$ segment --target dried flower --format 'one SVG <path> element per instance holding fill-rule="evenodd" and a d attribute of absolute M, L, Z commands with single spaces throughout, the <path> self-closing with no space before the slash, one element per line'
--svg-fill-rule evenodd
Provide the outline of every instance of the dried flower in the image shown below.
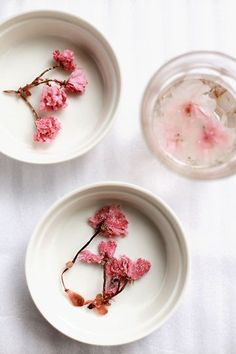
<path fill-rule="evenodd" d="M 117 247 L 117 243 L 113 240 L 110 240 L 106 242 L 105 241 L 101 241 L 98 246 L 98 249 L 100 256 L 108 258 L 112 258 L 114 255 L 115 251 Z"/>
<path fill-rule="evenodd" d="M 76 68 L 74 52 L 71 50 L 67 49 L 61 52 L 58 50 L 54 50 L 53 55 L 53 59 L 59 64 L 67 71 L 71 71 L 75 69 Z"/>
<path fill-rule="evenodd" d="M 35 142 L 49 142 L 53 139 L 54 139 L 56 135 L 61 128 L 59 121 L 54 117 L 52 116 L 48 116 L 50 117 L 40 117 L 42 118 L 36 120 L 35 122 L 37 131 L 34 135 L 33 138 Z"/>
<path fill-rule="evenodd" d="M 90 242 L 100 233 L 104 234 L 106 237 L 126 235 L 127 231 L 128 222 L 125 216 L 117 206 L 104 206 L 103 208 L 99 209 L 95 216 L 89 219 L 90 224 L 95 228 L 95 232 L 83 247 L 77 252 L 72 261 L 67 262 L 64 269 L 61 274 L 61 279 L 62 285 L 74 305 L 79 306 L 88 305 L 88 309 L 94 309 L 99 315 L 105 315 L 108 311 L 108 306 L 111 304 L 110 301 L 112 299 L 123 291 L 128 283 L 141 278 L 144 274 L 148 272 L 152 263 L 139 257 L 135 262 L 125 255 L 115 259 L 114 255 L 118 244 L 113 240 L 101 241 L 98 246 L 98 254 L 93 253 L 86 249 Z M 64 274 L 73 266 L 77 259 L 77 258 L 82 262 L 90 264 L 92 263 L 102 265 L 103 269 L 103 286 L 102 293 L 96 295 L 95 299 L 86 301 L 79 295 L 67 289 L 64 280 Z"/>
<path fill-rule="evenodd" d="M 140 258 L 139 257 L 136 261 L 132 262 L 131 266 L 129 268 L 128 273 L 128 277 L 132 280 L 136 280 L 140 279 L 143 275 L 149 271 L 151 267 L 151 263 L 147 260 Z"/>
<path fill-rule="evenodd" d="M 89 222 L 91 226 L 95 229 L 96 229 L 97 225 L 101 223 L 102 223 L 101 228 L 100 234 L 101 234 L 107 237 L 122 236 L 122 237 L 127 235 L 128 222 L 125 216 L 121 211 L 119 206 L 111 205 L 112 206 L 108 206 L 110 205 L 103 207 L 97 211 L 97 212 L 94 216 L 89 218 Z"/>
<path fill-rule="evenodd" d="M 95 263 L 100 264 L 103 258 L 104 257 L 102 257 L 91 252 L 87 250 L 82 250 L 78 257 L 78 258 L 81 262 L 88 263 Z"/>
<path fill-rule="evenodd" d="M 71 74 L 69 78 L 65 84 L 65 90 L 71 93 L 74 93 L 83 94 L 88 83 L 84 71 L 81 69 L 75 69 Z"/>
<path fill-rule="evenodd" d="M 133 261 L 128 257 L 124 255 L 119 258 L 114 258 L 107 263 L 106 268 L 106 274 L 111 277 L 124 277 L 129 279 L 130 280 L 136 280 L 142 277 L 145 273 L 149 271 L 151 264 L 150 262 L 144 259 L 140 258 L 135 261 Z"/>
<path fill-rule="evenodd" d="M 88 82 L 82 69 L 76 69 L 75 58 L 74 54 L 72 50 L 67 49 L 63 51 L 54 50 L 53 57 L 57 64 L 44 70 L 30 83 L 18 88 L 17 90 L 5 90 L 2 92 L 9 94 L 13 94 L 22 99 L 30 109 L 34 117 L 37 130 L 33 137 L 34 142 L 50 142 L 55 136 L 60 129 L 60 123 L 53 117 L 41 117 L 28 98 L 32 95 L 31 89 L 40 85 L 46 84 L 43 88 L 39 105 L 42 112 L 56 111 L 67 106 L 67 96 L 65 91 L 70 92 L 78 93 L 82 94 L 85 90 L 86 86 Z M 45 78 L 44 75 L 50 71 L 58 68 L 59 66 L 68 71 L 73 71 L 67 80 L 62 81 L 55 78 Z"/>
<path fill-rule="evenodd" d="M 112 259 L 107 263 L 106 268 L 106 273 L 108 276 L 115 277 L 129 277 L 130 269 L 132 265 L 132 262 L 130 258 L 124 255 L 119 258 L 120 259 L 114 258 Z"/>
<path fill-rule="evenodd" d="M 67 97 L 65 92 L 63 88 L 56 86 L 51 86 L 45 85 L 43 88 L 40 100 L 40 110 L 46 112 L 52 111 L 56 111 L 67 106 Z"/>

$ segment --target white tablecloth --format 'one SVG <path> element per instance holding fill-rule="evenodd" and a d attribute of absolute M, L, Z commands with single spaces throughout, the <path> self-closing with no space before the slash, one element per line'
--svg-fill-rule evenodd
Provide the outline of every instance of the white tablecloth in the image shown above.
<path fill-rule="evenodd" d="M 100 29 L 111 43 L 120 61 L 123 79 L 123 91 L 118 119 L 110 132 L 100 144 L 84 156 L 73 161 L 53 166 L 34 166 L 14 161 L 4 156 L 0 156 L 0 354 L 73 354 L 78 353 L 97 354 L 157 354 L 163 351 L 180 352 L 184 354 L 236 354 L 236 176 L 214 181 L 194 181 L 174 174 L 159 163 L 148 150 L 144 142 L 139 123 L 139 110 L 142 94 L 147 82 L 156 69 L 168 59 L 183 52 L 198 49 L 218 50 L 236 56 L 236 2 L 225 0 L 72 0 L 0 0 L 0 18 L 4 19 L 15 14 L 34 9 L 60 9 L 76 14 L 87 20 Z M 27 243 L 38 220 L 49 206 L 66 193 L 82 185 L 103 180 L 120 180 L 138 184 L 154 192 L 165 200 L 174 210 L 184 225 L 189 243 L 192 260 L 192 271 L 187 291 L 181 305 L 173 316 L 162 328 L 146 338 L 135 343 L 114 348 L 88 346 L 69 339 L 58 332 L 48 324 L 35 307 L 27 290 L 24 272 L 24 260 Z M 122 167 L 119 161 L 122 155 Z"/>

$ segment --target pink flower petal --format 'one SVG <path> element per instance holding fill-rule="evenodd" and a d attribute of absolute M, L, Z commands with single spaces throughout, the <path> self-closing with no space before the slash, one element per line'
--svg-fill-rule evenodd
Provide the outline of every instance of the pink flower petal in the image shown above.
<path fill-rule="evenodd" d="M 133 262 L 132 264 L 128 271 L 128 275 L 132 280 L 136 280 L 140 278 L 146 273 L 150 270 L 151 266 L 151 263 L 147 260 L 140 258 Z"/>
<path fill-rule="evenodd" d="M 74 70 L 76 67 L 76 65 L 74 61 L 75 60 L 74 53 L 72 50 L 67 49 L 61 52 L 58 50 L 54 50 L 53 55 L 53 59 L 65 69 L 65 70 L 70 71 Z"/>
<path fill-rule="evenodd" d="M 110 205 L 100 208 L 95 215 L 95 216 L 89 218 L 89 222 L 91 226 L 95 229 L 102 221 L 103 223 L 101 231 L 101 234 L 107 237 L 122 236 L 126 236 L 127 234 L 128 222 L 125 216 L 121 211 L 119 206 L 112 205 Z"/>
<path fill-rule="evenodd" d="M 79 255 L 78 258 L 81 262 L 88 263 L 95 263 L 100 264 L 103 258 L 104 257 L 102 257 L 91 252 L 87 250 L 83 250 Z"/>
<path fill-rule="evenodd" d="M 51 116 L 49 117 L 40 117 L 42 118 L 36 120 L 35 122 L 37 131 L 36 132 L 33 137 L 34 141 L 37 142 L 49 142 L 53 139 L 54 139 L 58 132 L 61 128 L 61 126 L 59 122 L 55 117 Z"/>
<path fill-rule="evenodd" d="M 83 70 L 81 69 L 75 69 L 71 74 L 65 85 L 65 89 L 67 92 L 74 93 L 83 94 L 88 83 L 86 76 Z"/>
<path fill-rule="evenodd" d="M 65 92 L 64 89 L 57 86 L 51 86 L 45 85 L 43 88 L 40 100 L 40 110 L 46 112 L 52 111 L 56 111 L 67 106 L 67 97 Z"/>
<path fill-rule="evenodd" d="M 108 242 L 102 241 L 99 243 L 98 248 L 99 254 L 103 257 L 112 258 L 114 255 L 115 251 L 117 247 L 117 243 L 113 240 L 109 240 Z"/>
<path fill-rule="evenodd" d="M 124 255 L 119 258 L 120 259 L 114 258 L 109 261 L 108 262 L 106 266 L 106 274 L 111 277 L 115 277 L 113 276 L 120 277 L 128 277 L 130 272 L 130 269 L 132 265 L 132 262 L 130 258 Z"/>

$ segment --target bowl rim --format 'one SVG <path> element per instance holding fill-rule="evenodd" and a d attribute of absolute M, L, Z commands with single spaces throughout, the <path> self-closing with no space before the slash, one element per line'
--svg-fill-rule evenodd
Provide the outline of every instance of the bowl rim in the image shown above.
<path fill-rule="evenodd" d="M 13 25 L 21 21 L 33 19 L 39 17 L 61 19 L 67 22 L 71 21 L 76 22 L 86 30 L 94 35 L 96 39 L 100 41 L 110 58 L 115 74 L 116 86 L 117 92 L 112 110 L 109 115 L 110 117 L 99 136 L 80 152 L 69 153 L 66 158 L 58 156 L 51 161 L 35 161 L 31 158 L 27 158 L 16 156 L 12 156 L 11 153 L 0 151 L 4 155 L 16 161 L 36 165 L 52 165 L 70 161 L 84 155 L 100 143 L 112 127 L 116 118 L 117 118 L 122 92 L 122 79 L 120 66 L 117 55 L 112 46 L 104 34 L 92 24 L 82 18 L 67 11 L 38 9 L 40 10 L 35 10 L 25 11 L 19 14 L 6 17 L 6 18 L 0 21 L 0 32 L 9 26 Z"/>
<path fill-rule="evenodd" d="M 220 165 L 202 169 L 197 172 L 191 173 L 191 167 L 187 168 L 181 169 L 177 166 L 172 164 L 169 160 L 166 160 L 162 154 L 155 152 L 150 141 L 149 134 L 145 125 L 144 104 L 145 100 L 147 99 L 150 88 L 158 75 L 161 71 L 166 69 L 169 65 L 182 59 L 183 58 L 188 58 L 195 55 L 214 55 L 232 62 L 236 66 L 236 58 L 226 53 L 220 51 L 214 50 L 193 50 L 191 51 L 184 52 L 169 59 L 163 62 L 159 67 L 151 76 L 147 82 L 143 90 L 141 101 L 139 107 L 139 123 L 142 133 L 142 135 L 150 153 L 165 167 L 170 171 L 175 173 L 185 178 L 196 180 L 203 180 L 220 179 L 229 177 L 235 173 L 235 166 L 236 166 L 233 162 L 230 164 L 226 161 Z"/>
<path fill-rule="evenodd" d="M 74 190 L 71 192 L 66 194 L 61 198 L 55 202 L 53 204 L 43 215 L 35 227 L 31 237 L 28 243 L 25 258 L 25 272 L 26 282 L 29 292 L 34 303 L 38 310 L 47 322 L 51 324 L 56 330 L 70 338 L 83 343 L 91 345 L 104 346 L 116 346 L 131 343 L 145 337 L 162 326 L 172 315 L 176 310 L 184 295 L 189 278 L 191 265 L 190 264 L 190 257 L 188 245 L 183 227 L 176 215 L 168 205 L 158 196 L 157 196 L 152 192 L 140 186 L 130 183 L 118 181 L 113 181 L 87 184 Z M 177 295 L 173 304 L 162 320 L 145 331 L 142 331 L 140 335 L 132 337 L 124 341 L 113 344 L 109 343 L 109 344 L 90 341 L 90 342 L 79 339 L 72 335 L 65 333 L 48 319 L 41 310 L 34 299 L 32 290 L 30 286 L 30 255 L 35 240 L 38 234 L 52 212 L 60 205 L 75 195 L 90 189 L 99 188 L 103 187 L 118 187 L 130 189 L 134 192 L 138 192 L 144 194 L 155 201 L 160 207 L 164 215 L 166 215 L 174 230 L 178 230 L 179 244 L 182 251 L 182 261 L 185 266 L 182 270 L 182 281 L 179 294 Z"/>

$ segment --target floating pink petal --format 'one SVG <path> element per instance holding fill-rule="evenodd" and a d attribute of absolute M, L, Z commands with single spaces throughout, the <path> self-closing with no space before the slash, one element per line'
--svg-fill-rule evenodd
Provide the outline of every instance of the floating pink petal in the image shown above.
<path fill-rule="evenodd" d="M 65 92 L 64 89 L 57 86 L 51 86 L 45 85 L 43 88 L 40 100 L 40 110 L 46 112 L 53 111 L 57 111 L 58 109 L 65 108 L 67 105 L 67 97 Z"/>
<path fill-rule="evenodd" d="M 122 236 L 127 236 L 128 222 L 125 216 L 121 211 L 119 206 L 112 205 L 108 205 L 99 209 L 95 216 L 89 218 L 89 222 L 91 226 L 92 226 L 95 230 L 102 221 L 101 234 L 107 237 Z"/>
<path fill-rule="evenodd" d="M 67 49 L 61 52 L 58 50 L 54 50 L 53 55 L 53 59 L 65 69 L 65 70 L 70 71 L 74 70 L 76 68 L 74 52 L 71 50 Z"/>
<path fill-rule="evenodd" d="M 71 74 L 65 85 L 65 89 L 67 92 L 74 93 L 83 94 L 88 83 L 85 73 L 82 69 L 75 69 Z"/>
<path fill-rule="evenodd" d="M 102 241 L 99 243 L 98 248 L 99 253 L 102 257 L 111 258 L 114 256 L 115 251 L 117 247 L 117 243 L 113 240 L 109 240 L 108 242 Z"/>
<path fill-rule="evenodd" d="M 87 250 L 83 250 L 79 255 L 78 257 L 81 262 L 88 263 L 95 263 L 100 264 L 103 258 L 104 257 L 102 257 L 91 252 Z"/>
<path fill-rule="evenodd" d="M 226 148 L 231 145 L 232 145 L 232 138 L 231 129 L 226 128 L 221 124 L 217 122 L 212 122 L 212 121 L 207 124 L 205 124 L 202 128 L 201 135 L 198 142 L 200 147 L 203 149 L 211 149 L 218 146 L 222 148 Z"/>
<path fill-rule="evenodd" d="M 37 132 L 34 134 L 33 139 L 36 142 L 49 142 L 53 139 L 54 139 L 61 127 L 59 122 L 55 117 L 51 116 L 49 117 L 42 117 L 38 119 L 35 121 Z"/>

